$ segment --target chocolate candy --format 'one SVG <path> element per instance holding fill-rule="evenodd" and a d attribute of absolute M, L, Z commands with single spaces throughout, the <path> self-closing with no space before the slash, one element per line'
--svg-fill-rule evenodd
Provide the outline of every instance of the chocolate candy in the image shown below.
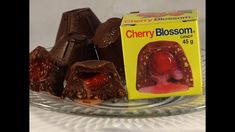
<path fill-rule="evenodd" d="M 121 40 L 120 31 L 119 27 L 121 23 L 121 19 L 117 18 L 111 18 L 106 21 L 106 22 L 101 24 L 97 29 L 95 35 L 93 39 L 93 41 L 96 47 L 99 57 L 99 59 L 113 62 L 117 70 L 121 76 L 124 76 L 124 67 L 122 49 Z"/>
<path fill-rule="evenodd" d="M 188 61 L 182 48 L 177 42 L 169 41 L 156 41 L 158 42 L 153 42 L 149 43 L 141 49 L 138 56 L 137 71 L 137 79 L 136 86 L 138 90 L 143 92 L 162 93 L 174 92 L 176 91 L 187 90 L 188 88 L 193 86 L 193 82 L 192 73 L 189 62 Z"/>
<path fill-rule="evenodd" d="M 70 69 L 66 86 L 63 92 L 62 98 L 68 97 L 73 100 L 78 99 L 93 99 L 104 100 L 123 97 L 125 95 L 125 91 L 120 81 L 120 78 L 113 64 L 113 63 L 107 61 L 99 60 L 87 60 L 89 61 L 76 62 Z"/>
<path fill-rule="evenodd" d="M 50 53 L 54 56 L 58 58 L 60 58 L 70 67 L 74 62 L 79 61 L 94 59 L 97 59 L 97 56 L 95 50 L 94 45 L 85 35 L 81 35 L 76 33 L 69 33 L 71 34 L 63 35 L 57 42 L 57 44 L 51 49 Z"/>
<path fill-rule="evenodd" d="M 78 34 L 87 36 L 88 39 L 90 39 L 94 36 L 96 29 L 100 24 L 101 23 L 100 21 L 92 11 L 90 8 L 79 8 L 81 9 L 77 9 L 69 11 L 63 13 L 60 24 L 57 34 L 56 38 L 56 42 L 64 35 L 66 35 L 70 33 L 78 33 Z M 54 43 L 57 44 L 59 43 Z"/>
<path fill-rule="evenodd" d="M 32 89 L 34 91 L 46 91 L 56 96 L 61 96 L 62 90 L 63 92 L 63 82 L 66 72 L 67 65 L 65 64 L 59 59 L 51 56 L 50 53 L 44 48 L 39 46 L 33 50 L 30 54 L 30 85 L 29 83 L 30 89 Z"/>

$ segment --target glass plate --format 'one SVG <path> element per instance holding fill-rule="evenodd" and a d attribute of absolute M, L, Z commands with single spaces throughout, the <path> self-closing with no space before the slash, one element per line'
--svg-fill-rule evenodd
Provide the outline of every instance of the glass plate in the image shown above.
<path fill-rule="evenodd" d="M 63 100 L 57 97 L 50 95 L 45 92 L 35 92 L 30 90 L 30 104 L 44 109 L 54 111 L 71 114 L 91 116 L 98 116 L 121 117 L 151 117 L 166 116 L 182 114 L 203 110 L 205 107 L 205 95 L 195 96 L 188 96 L 174 97 L 162 98 L 148 99 L 128 101 L 127 99 L 123 99 L 118 101 L 116 104 L 111 101 L 105 101 L 99 104 L 95 105 L 88 105 L 75 102 L 68 99 Z M 202 50 L 201 54 L 202 58 L 203 84 L 203 88 L 205 92 L 205 50 Z"/>

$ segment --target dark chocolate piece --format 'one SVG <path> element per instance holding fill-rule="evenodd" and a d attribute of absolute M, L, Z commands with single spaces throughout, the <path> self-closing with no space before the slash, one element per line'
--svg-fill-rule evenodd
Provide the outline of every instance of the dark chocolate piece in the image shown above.
<path fill-rule="evenodd" d="M 86 36 L 75 33 L 71 33 L 66 35 L 65 35 L 60 38 L 55 45 L 51 50 L 50 53 L 54 56 L 58 58 L 60 58 L 70 67 L 74 62 L 86 60 L 90 60 L 97 59 L 97 57 L 94 45 L 92 42 L 93 41 L 88 40 Z"/>
<path fill-rule="evenodd" d="M 121 83 L 120 78 L 113 64 L 113 63 L 107 61 L 99 60 L 87 60 L 89 61 L 76 62 L 70 69 L 66 86 L 63 92 L 62 98 L 68 97 L 69 98 L 73 100 L 76 99 L 97 99 L 104 100 L 117 98 L 121 98 L 125 95 L 125 91 Z"/>
<path fill-rule="evenodd" d="M 113 62 L 120 76 L 124 76 L 124 69 L 123 56 L 122 49 L 120 32 L 120 28 L 119 27 L 121 23 L 121 19 L 117 18 L 111 18 L 106 21 L 106 22 L 101 24 L 97 29 L 95 35 L 93 39 L 93 41 L 96 47 L 98 53 L 99 59 Z"/>
<path fill-rule="evenodd" d="M 149 43 L 141 49 L 138 56 L 137 71 L 137 79 L 136 86 L 138 90 L 145 92 L 163 93 L 172 92 L 183 90 L 187 90 L 188 88 L 193 86 L 193 80 L 190 65 L 181 46 L 176 42 L 170 41 L 156 41 L 158 42 L 153 42 Z"/>
<path fill-rule="evenodd" d="M 59 59 L 51 56 L 50 53 L 44 48 L 39 46 L 33 50 L 30 54 L 30 67 L 29 72 L 30 70 L 30 85 L 29 83 L 30 89 L 32 89 L 34 91 L 46 91 L 56 96 L 61 96 L 63 89 L 63 82 L 66 72 L 67 65 L 66 65 Z"/>
<path fill-rule="evenodd" d="M 77 9 L 69 11 L 63 13 L 60 24 L 57 34 L 56 38 L 56 43 L 60 38 L 64 35 L 66 35 L 70 33 L 76 33 L 87 36 L 89 40 L 90 39 L 94 36 L 96 29 L 100 24 L 101 23 L 100 21 L 92 11 L 90 8 L 79 8 L 81 9 Z"/>

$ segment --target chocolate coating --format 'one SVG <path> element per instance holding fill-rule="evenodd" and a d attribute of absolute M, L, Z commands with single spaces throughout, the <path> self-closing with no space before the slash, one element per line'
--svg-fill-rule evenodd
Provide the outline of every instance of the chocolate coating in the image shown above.
<path fill-rule="evenodd" d="M 33 50 L 30 54 L 30 69 L 29 67 L 30 75 L 30 82 L 29 86 L 31 90 L 36 91 L 45 91 L 50 93 L 53 95 L 57 96 L 61 96 L 63 89 L 63 83 L 66 72 L 67 66 L 63 61 L 55 57 L 52 57 L 48 51 L 44 48 L 40 46 L 39 46 Z M 35 80 L 35 75 L 38 78 L 36 79 Z M 38 62 L 39 65 L 37 65 Z"/>
<path fill-rule="evenodd" d="M 121 23 L 122 20 L 119 18 L 110 18 L 105 22 L 100 25 L 97 29 L 95 35 L 93 39 L 93 41 L 96 47 L 99 57 L 99 59 L 113 62 L 118 72 L 121 76 L 124 76 L 124 68 L 123 57 L 121 41 L 120 29 L 119 27 Z"/>
<path fill-rule="evenodd" d="M 66 35 L 70 33 L 78 33 L 78 34 L 87 36 L 88 39 L 90 39 L 94 36 L 96 29 L 100 24 L 101 23 L 100 21 L 93 12 L 90 8 L 79 8 L 81 9 L 77 9 L 69 11 L 63 13 L 59 27 L 56 38 L 56 42 L 60 39 L 63 35 Z"/>
<path fill-rule="evenodd" d="M 74 62 L 86 60 L 97 59 L 97 56 L 95 50 L 94 45 L 85 35 L 81 35 L 77 33 L 72 33 L 65 35 L 60 38 L 50 52 L 53 56 L 60 58 L 70 67 Z"/>
<path fill-rule="evenodd" d="M 105 100 L 115 98 L 120 98 L 124 96 L 125 95 L 125 91 L 121 83 L 120 78 L 113 64 L 113 63 L 107 61 L 99 60 L 89 60 L 87 61 L 77 62 L 72 66 L 67 74 L 69 74 L 68 76 L 68 80 L 65 88 L 63 92 L 62 98 L 68 97 L 73 100 L 76 99 L 98 99 Z M 110 80 L 108 84 L 106 84 L 100 88 L 91 90 L 92 89 L 87 89 L 84 85 L 85 77 L 87 80 L 88 76 L 95 75 L 97 74 L 107 74 L 109 75 L 111 80 Z"/>

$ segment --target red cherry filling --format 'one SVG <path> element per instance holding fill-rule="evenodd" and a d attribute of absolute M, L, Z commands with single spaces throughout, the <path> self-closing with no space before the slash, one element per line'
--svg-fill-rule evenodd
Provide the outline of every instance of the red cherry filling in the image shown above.
<path fill-rule="evenodd" d="M 45 79 L 45 78 L 51 70 L 53 66 L 51 63 L 43 59 L 38 59 L 36 60 L 32 63 L 30 65 L 30 81 L 41 81 Z"/>
<path fill-rule="evenodd" d="M 151 74 L 156 75 L 170 74 L 171 71 L 176 68 L 176 60 L 172 54 L 166 51 L 159 51 L 152 55 L 150 60 L 149 67 Z"/>
<path fill-rule="evenodd" d="M 98 74 L 97 74 L 89 78 L 84 80 L 84 84 L 85 88 L 90 89 L 98 89 L 106 84 L 110 81 L 111 76 L 108 74 L 104 73 L 100 73 Z"/>

